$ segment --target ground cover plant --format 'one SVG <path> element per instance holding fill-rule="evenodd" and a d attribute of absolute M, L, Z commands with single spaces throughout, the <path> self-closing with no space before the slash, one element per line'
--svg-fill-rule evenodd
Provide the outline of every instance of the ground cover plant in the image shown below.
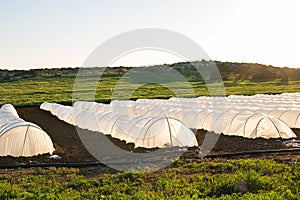
<path fill-rule="evenodd" d="M 288 164 L 277 163 L 271 160 L 257 159 L 232 160 L 218 159 L 203 159 L 201 160 L 176 160 L 170 167 L 154 172 L 145 173 L 127 172 L 117 172 L 112 170 L 107 173 L 93 173 L 97 168 L 82 169 L 68 168 L 42 168 L 11 170 L 2 171 L 0 177 L 0 199 L 18 198 L 19 199 L 30 199 L 34 198 L 45 199 L 129 199 L 196 199 L 200 198 L 215 199 L 299 199 L 300 195 L 299 191 L 300 179 L 300 166 L 294 163 Z M 248 190 L 245 194 L 234 190 L 234 186 L 241 180 L 246 181 Z"/>

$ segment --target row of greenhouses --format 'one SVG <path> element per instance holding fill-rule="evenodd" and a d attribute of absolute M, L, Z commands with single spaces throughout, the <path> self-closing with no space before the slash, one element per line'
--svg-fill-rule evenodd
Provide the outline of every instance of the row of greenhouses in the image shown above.
<path fill-rule="evenodd" d="M 81 128 L 103 133 L 130 143 L 134 143 L 136 147 L 144 147 L 148 148 L 170 146 L 197 146 L 197 141 L 194 134 L 191 130 L 198 129 L 202 129 L 220 134 L 250 138 L 292 138 L 297 137 L 290 128 L 300 128 L 300 97 L 299 93 L 286 93 L 278 95 L 263 95 L 245 96 L 213 97 L 183 98 L 171 98 L 167 100 L 149 99 L 140 99 L 136 101 L 125 100 L 121 101 L 114 100 L 109 104 L 79 101 L 74 103 L 73 107 L 69 106 L 64 106 L 53 103 L 43 103 L 40 108 L 49 111 L 63 121 Z"/>
<path fill-rule="evenodd" d="M 298 128 L 300 123 L 300 119 L 296 117 L 300 114 L 300 111 L 295 111 L 276 110 L 271 111 L 267 110 L 263 111 L 262 109 L 258 110 L 243 109 L 236 107 L 230 108 L 226 107 L 214 108 L 200 107 L 196 108 L 192 106 L 182 105 L 169 105 L 161 102 L 161 104 L 155 103 L 150 103 L 152 100 L 150 102 L 146 102 L 134 104 L 133 102 L 127 101 L 113 101 L 111 104 L 110 112 L 132 116 L 146 116 L 150 117 L 165 116 L 181 121 L 183 124 L 192 129 L 202 129 L 215 132 L 216 133 L 222 133 L 226 135 L 232 135 L 250 138 L 255 138 L 259 137 L 266 138 L 292 138 L 296 136 L 290 128 Z M 74 107 L 78 109 L 93 110 L 93 104 L 89 107 L 89 102 L 74 103 Z"/>
<path fill-rule="evenodd" d="M 176 119 L 164 116 L 158 116 L 154 117 L 142 116 L 135 117 L 127 114 L 123 114 L 109 111 L 95 111 L 84 106 L 88 104 L 92 106 L 96 105 L 93 103 L 82 104 L 83 109 L 79 109 L 68 106 L 65 106 L 53 103 L 44 103 L 39 107 L 44 110 L 49 111 L 60 119 L 68 123 L 79 127 L 83 129 L 87 129 L 91 131 L 100 132 L 107 135 L 110 135 L 115 138 L 126 141 L 128 143 L 134 143 L 136 147 L 152 148 L 156 147 L 181 146 L 198 146 L 196 138 L 193 132 L 180 121 Z"/>

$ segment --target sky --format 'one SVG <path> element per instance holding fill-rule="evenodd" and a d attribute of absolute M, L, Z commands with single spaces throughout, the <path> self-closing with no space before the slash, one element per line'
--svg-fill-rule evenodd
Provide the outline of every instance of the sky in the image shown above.
<path fill-rule="evenodd" d="M 127 31 L 143 28 L 159 28 L 174 31 L 184 35 L 194 41 L 203 48 L 212 60 L 238 62 L 251 62 L 283 67 L 300 67 L 298 52 L 300 45 L 300 29 L 299 22 L 300 16 L 298 0 L 184 0 L 153 0 L 149 1 L 131 0 L 42 0 L 0 0 L 0 69 L 24 69 L 54 67 L 77 67 L 81 66 L 94 49 L 112 37 Z M 133 66 L 170 63 L 182 61 L 179 57 L 165 52 L 157 51 L 142 50 L 123 56 L 111 65 Z"/>

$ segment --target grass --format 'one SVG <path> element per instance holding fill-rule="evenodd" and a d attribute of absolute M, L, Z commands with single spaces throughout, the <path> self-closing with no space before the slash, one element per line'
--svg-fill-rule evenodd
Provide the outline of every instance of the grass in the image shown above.
<path fill-rule="evenodd" d="M 31 106 L 38 105 L 43 102 L 57 102 L 71 105 L 73 97 L 75 101 L 76 99 L 103 102 L 110 102 L 111 99 L 127 99 L 150 98 L 169 98 L 173 96 L 182 97 L 191 97 L 207 95 L 230 95 L 234 94 L 239 95 L 251 95 L 261 93 L 268 93 L 299 92 L 300 90 L 300 81 L 291 81 L 287 84 L 281 84 L 279 80 L 264 82 L 240 81 L 236 83 L 229 81 L 224 81 L 224 90 L 216 83 L 205 84 L 201 82 L 175 82 L 160 84 L 148 84 L 144 85 L 139 83 L 132 82 L 124 80 L 119 81 L 119 77 L 103 77 L 99 81 L 97 77 L 86 77 L 77 81 L 75 86 L 75 76 L 66 76 L 64 77 L 38 78 L 29 78 L 3 82 L 0 83 L 0 104 L 10 103 L 16 106 Z M 212 88 L 209 93 L 208 87 Z M 78 92 L 73 94 L 73 90 Z"/>
<path fill-rule="evenodd" d="M 90 178 L 86 177 L 84 170 L 69 168 L 62 168 L 34 169 L 20 170 L 0 175 L 0 199 L 7 199 L 11 198 L 24 199 L 134 199 L 196 199 L 200 198 L 211 199 L 299 199 L 300 173 L 300 167 L 295 164 L 282 164 L 269 160 L 250 159 L 246 160 L 222 160 L 224 159 L 213 160 L 203 159 L 199 161 L 187 160 L 176 160 L 169 168 L 163 169 L 157 172 L 147 173 L 119 172 L 108 174 L 97 175 Z M 248 191 L 245 195 L 234 190 L 234 185 L 241 180 L 246 180 Z"/>

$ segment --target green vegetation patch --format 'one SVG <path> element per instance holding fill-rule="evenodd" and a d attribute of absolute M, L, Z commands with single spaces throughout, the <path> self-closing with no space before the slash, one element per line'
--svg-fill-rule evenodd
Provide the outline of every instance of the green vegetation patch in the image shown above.
<path fill-rule="evenodd" d="M 96 175 L 91 178 L 85 176 L 86 170 L 75 169 L 71 168 L 26 169 L 14 171 L 0 175 L 0 199 L 7 199 L 11 198 L 24 199 L 123 199 L 196 199 L 200 198 L 213 199 L 299 199 L 300 173 L 300 167 L 296 164 L 281 164 L 271 160 L 247 159 L 249 160 L 227 160 L 221 159 L 213 160 L 203 159 L 199 161 L 191 160 L 177 160 L 168 168 L 158 171 L 149 173 L 119 172 L 108 174 Z M 248 190 L 245 194 L 234 190 L 234 186 L 242 180 L 246 181 Z"/>
<path fill-rule="evenodd" d="M 107 103 L 114 99 L 131 99 L 148 98 L 167 99 L 174 96 L 179 97 L 213 96 L 218 95 L 228 95 L 251 95 L 264 93 L 271 94 L 276 94 L 286 92 L 300 92 L 300 81 L 290 81 L 286 84 L 282 84 L 280 79 L 277 80 L 261 82 L 255 82 L 250 80 L 238 81 L 226 81 L 220 85 L 217 83 L 204 84 L 203 82 L 176 82 L 160 84 L 142 84 L 127 82 L 121 82 L 118 77 L 103 77 L 100 79 L 97 77 L 88 77 L 82 80 L 81 88 L 74 89 L 75 76 L 67 77 L 55 77 L 29 78 L 0 82 L 0 104 L 10 103 L 16 106 L 37 106 L 44 102 L 55 102 L 71 105 L 73 97 L 73 91 L 76 91 L 76 95 L 80 100 L 95 101 Z M 224 90 L 220 86 L 224 85 Z"/>

